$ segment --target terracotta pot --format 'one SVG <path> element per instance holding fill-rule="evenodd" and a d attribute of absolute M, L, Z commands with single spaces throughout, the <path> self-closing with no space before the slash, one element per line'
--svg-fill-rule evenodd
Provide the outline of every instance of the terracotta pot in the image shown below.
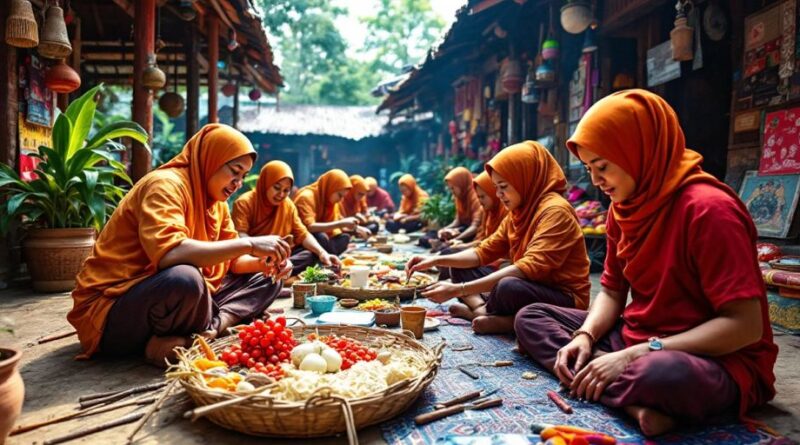
<path fill-rule="evenodd" d="M 678 17 L 674 22 L 674 27 L 670 34 L 673 57 L 674 60 L 679 61 L 688 61 L 693 59 L 693 48 L 692 48 L 694 28 L 689 26 L 686 17 Z"/>
<path fill-rule="evenodd" d="M 24 384 L 17 367 L 19 361 L 21 357 L 21 352 L 16 350 L 10 349 L 0 348 L 0 445 L 4 444 L 7 437 L 21 411 L 24 398 Z"/>
<path fill-rule="evenodd" d="M 91 254 L 95 240 L 95 228 L 70 228 L 68 229 L 31 229 L 23 243 L 23 252 L 32 280 L 33 288 L 38 292 L 62 292 L 71 291 L 75 285 L 75 279 L 85 259 Z"/>
<path fill-rule="evenodd" d="M 157 65 L 153 64 L 144 69 L 142 76 L 142 86 L 148 89 L 153 90 L 158 90 L 162 88 L 166 85 L 166 75 Z"/>
<path fill-rule="evenodd" d="M 79 88 L 81 84 L 81 78 L 75 70 L 65 63 L 63 59 L 56 64 L 50 67 L 47 71 L 45 77 L 45 84 L 47 88 L 55 92 L 64 94 L 73 92 Z"/>
<path fill-rule="evenodd" d="M 177 118 L 182 114 L 185 108 L 185 103 L 183 97 L 179 94 L 175 92 L 167 92 L 162 94 L 158 102 L 161 109 L 171 118 Z"/>

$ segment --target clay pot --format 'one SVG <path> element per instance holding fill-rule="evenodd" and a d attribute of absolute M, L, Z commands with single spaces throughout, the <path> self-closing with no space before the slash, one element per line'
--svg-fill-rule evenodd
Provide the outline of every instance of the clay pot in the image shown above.
<path fill-rule="evenodd" d="M 162 88 L 166 85 L 166 75 L 157 65 L 153 64 L 145 68 L 142 74 L 142 85 L 146 88 L 152 90 L 158 90 Z"/>
<path fill-rule="evenodd" d="M 221 90 L 224 96 L 227 97 L 232 97 L 236 92 L 236 85 L 233 83 L 228 82 L 224 85 Z"/>
<path fill-rule="evenodd" d="M 70 93 L 78 89 L 81 84 L 81 79 L 78 73 L 68 65 L 62 59 L 56 64 L 50 67 L 47 71 L 45 77 L 45 86 L 52 91 L 64 94 Z"/>
<path fill-rule="evenodd" d="M 687 18 L 679 16 L 674 22 L 674 27 L 670 34 L 671 45 L 672 47 L 673 59 L 677 61 L 688 61 L 693 59 L 693 49 L 692 47 L 694 28 L 688 26 Z"/>
<path fill-rule="evenodd" d="M 71 291 L 75 286 L 75 279 L 84 261 L 91 253 L 94 245 L 96 232 L 94 228 L 67 228 L 63 229 L 30 229 L 23 243 L 23 252 L 32 280 L 33 289 L 38 292 L 62 292 Z"/>
<path fill-rule="evenodd" d="M 177 118 L 182 114 L 185 108 L 184 98 L 180 94 L 173 92 L 167 92 L 162 94 L 158 102 L 161 109 L 171 118 Z"/>
<path fill-rule="evenodd" d="M 24 384 L 17 367 L 19 361 L 21 357 L 21 352 L 16 350 L 10 349 L 0 348 L 0 445 L 4 444 L 7 437 L 22 409 L 24 397 Z"/>

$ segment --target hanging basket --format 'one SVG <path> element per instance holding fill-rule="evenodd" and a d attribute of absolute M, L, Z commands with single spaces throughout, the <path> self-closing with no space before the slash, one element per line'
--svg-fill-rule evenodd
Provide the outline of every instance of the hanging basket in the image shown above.
<path fill-rule="evenodd" d="M 20 48 L 29 48 L 36 47 L 39 43 L 38 26 L 33 13 L 31 3 L 27 0 L 11 0 L 9 15 L 6 20 L 6 28 L 5 41 L 8 45 Z"/>
<path fill-rule="evenodd" d="M 69 39 L 64 18 L 63 10 L 57 6 L 52 6 L 47 9 L 45 21 L 42 29 L 42 33 L 37 50 L 40 55 L 47 58 L 56 59 L 62 59 L 68 56 L 72 53 L 72 48 Z"/>
<path fill-rule="evenodd" d="M 52 91 L 64 94 L 70 93 L 78 89 L 81 84 L 81 79 L 78 73 L 61 59 L 57 64 L 50 67 L 45 74 L 45 86 Z"/>
<path fill-rule="evenodd" d="M 179 94 L 175 92 L 166 92 L 161 95 L 158 102 L 160 109 L 164 111 L 170 118 L 177 118 L 184 112 L 185 104 L 183 97 Z"/>
<path fill-rule="evenodd" d="M 672 49 L 673 59 L 677 61 L 688 61 L 693 59 L 693 51 L 692 47 L 694 28 L 687 25 L 687 17 L 679 16 L 674 22 L 674 28 L 670 33 L 670 37 Z"/>

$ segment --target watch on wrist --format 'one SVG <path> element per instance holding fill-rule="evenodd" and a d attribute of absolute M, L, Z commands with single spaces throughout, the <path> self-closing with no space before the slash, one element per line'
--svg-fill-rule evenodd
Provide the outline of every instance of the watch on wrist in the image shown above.
<path fill-rule="evenodd" d="M 651 351 L 660 351 L 664 349 L 664 347 L 662 341 L 657 337 L 652 337 L 648 339 L 648 349 Z"/>

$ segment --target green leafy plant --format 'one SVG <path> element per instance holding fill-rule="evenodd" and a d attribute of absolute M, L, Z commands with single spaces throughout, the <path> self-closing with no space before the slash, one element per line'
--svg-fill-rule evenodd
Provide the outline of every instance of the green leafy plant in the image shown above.
<path fill-rule="evenodd" d="M 153 134 L 152 147 L 155 154 L 153 161 L 155 165 L 160 165 L 167 162 L 180 153 L 183 148 L 185 136 L 183 131 L 176 130 L 176 125 L 170 119 L 166 113 L 158 108 L 154 108 L 154 115 L 157 124 Z"/>
<path fill-rule="evenodd" d="M 431 195 L 423 204 L 420 214 L 421 218 L 429 223 L 433 222 L 437 223 L 441 226 L 448 224 L 452 221 L 455 216 L 455 205 L 449 194 L 439 193 Z"/>
<path fill-rule="evenodd" d="M 416 164 L 417 158 L 415 155 L 410 155 L 408 156 L 401 156 L 400 161 L 400 168 L 389 176 L 389 183 L 394 184 L 398 181 L 400 177 L 407 173 L 414 175 L 414 164 Z"/>
<path fill-rule="evenodd" d="M 322 267 L 317 265 L 307 267 L 305 271 L 300 274 L 302 283 L 323 283 L 328 281 L 329 277 L 326 271 Z"/>
<path fill-rule="evenodd" d="M 24 180 L 9 166 L 0 164 L 0 197 L 4 202 L 0 207 L 0 231 L 7 232 L 10 222 L 19 217 L 24 217 L 23 224 L 46 228 L 62 228 L 93 227 L 100 230 L 125 193 L 125 189 L 115 184 L 115 179 L 132 184 L 124 165 L 116 159 L 115 153 L 127 148 L 116 140 L 123 137 L 129 137 L 147 146 L 147 133 L 137 123 L 130 121 L 117 121 L 95 128 L 96 94 L 103 89 L 102 84 L 91 89 L 70 104 L 66 112 L 58 115 L 53 126 L 52 147 L 41 146 L 38 153 L 34 155 L 40 161 L 34 171 L 37 178 L 29 182 Z"/>

